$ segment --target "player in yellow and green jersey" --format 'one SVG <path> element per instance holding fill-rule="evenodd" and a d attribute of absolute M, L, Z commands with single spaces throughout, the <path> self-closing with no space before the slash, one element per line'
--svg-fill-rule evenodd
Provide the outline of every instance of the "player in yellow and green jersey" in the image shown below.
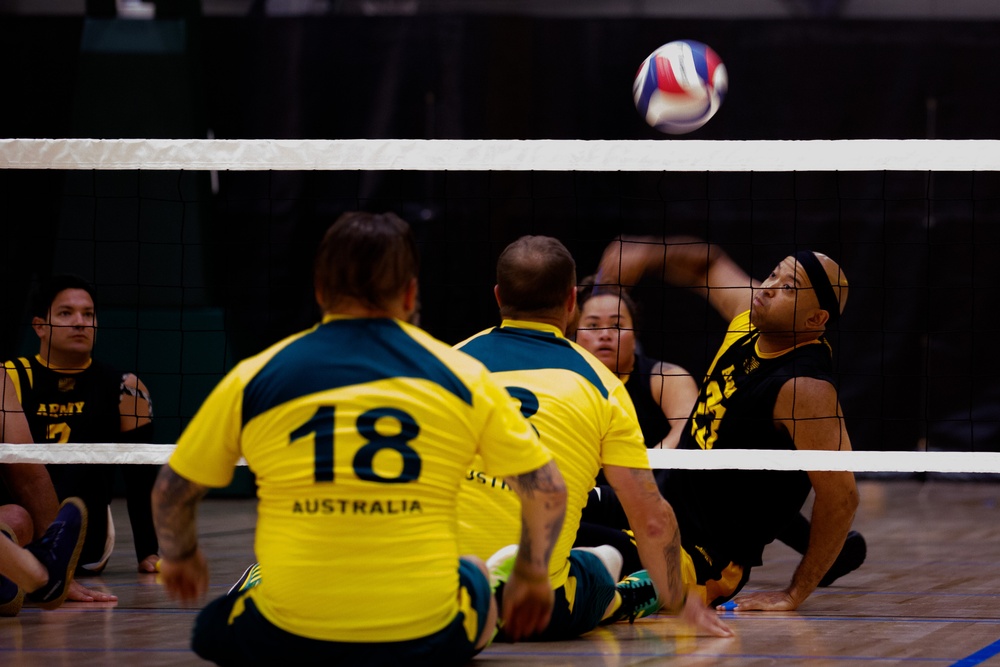
<path fill-rule="evenodd" d="M 575 261 L 562 243 L 551 237 L 524 236 L 507 247 L 498 260 L 495 294 L 503 320 L 500 326 L 481 333 L 456 346 L 482 361 L 520 406 L 546 447 L 552 452 L 566 481 L 568 496 L 566 519 L 549 567 L 549 578 L 557 599 L 550 626 L 533 638 L 540 640 L 567 639 L 591 630 L 603 620 L 630 619 L 656 611 L 662 603 L 712 635 L 729 636 L 729 629 L 701 603 L 685 606 L 685 589 L 681 577 L 680 540 L 673 512 L 657 489 L 631 399 L 621 381 L 598 359 L 563 335 L 576 307 Z M 487 461 L 478 457 L 463 482 L 459 499 L 459 536 L 462 551 L 488 557 L 518 539 L 521 508 L 517 497 Z M 602 467 L 629 515 L 645 572 L 618 583 L 621 555 L 600 558 L 588 549 L 572 549 L 584 505 Z"/>
<path fill-rule="evenodd" d="M 256 475 L 259 503 L 255 545 L 261 583 L 239 588 L 207 605 L 196 621 L 192 648 L 202 657 L 223 664 L 275 664 L 281 660 L 299 663 L 440 665 L 463 664 L 492 638 L 496 608 L 482 560 L 460 557 L 455 506 L 461 480 L 477 456 L 516 490 L 522 506 L 521 553 L 510 578 L 516 594 L 502 606 L 504 624 L 518 636 L 532 634 L 546 625 L 554 599 L 547 582 L 548 563 L 565 511 L 565 487 L 560 473 L 528 423 L 482 365 L 406 322 L 416 304 L 418 263 L 415 244 L 407 224 L 393 214 L 346 213 L 325 233 L 315 264 L 315 294 L 324 314 L 322 322 L 238 364 L 216 387 L 182 435 L 154 490 L 154 512 L 163 555 L 162 579 L 170 595 L 191 600 L 206 591 L 207 571 L 194 526 L 196 505 L 209 488 L 226 486 L 241 455 Z"/>

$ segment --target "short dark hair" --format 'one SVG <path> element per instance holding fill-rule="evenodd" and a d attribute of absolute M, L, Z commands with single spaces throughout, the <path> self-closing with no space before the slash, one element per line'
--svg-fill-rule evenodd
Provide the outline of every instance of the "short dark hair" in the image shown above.
<path fill-rule="evenodd" d="M 47 320 L 51 306 L 58 294 L 67 289 L 78 289 L 86 291 L 94 302 L 96 311 L 97 300 L 93 285 L 81 277 L 73 274 L 57 274 L 39 284 L 29 300 L 29 314 L 32 318 L 37 317 Z"/>
<path fill-rule="evenodd" d="M 576 279 L 576 266 L 573 257 L 564 245 L 557 239 L 545 236 L 523 236 L 512 243 L 501 253 L 497 265 L 497 282 L 502 316 L 509 317 L 519 314 L 529 314 L 547 311 L 561 306 L 575 285 Z"/>
<path fill-rule="evenodd" d="M 341 214 L 325 233 L 318 250 L 314 266 L 314 284 L 320 296 L 320 305 L 325 311 L 333 308 L 344 298 L 355 299 L 373 308 L 384 308 L 419 272 L 419 258 L 416 244 L 409 225 L 397 215 L 390 212 L 377 214 L 353 211 Z"/>
<path fill-rule="evenodd" d="M 625 288 L 620 285 L 611 285 L 603 284 L 599 286 L 595 284 L 596 278 L 593 274 L 582 279 L 578 285 L 577 300 L 578 311 L 581 315 L 585 304 L 593 297 L 610 294 L 619 298 L 626 307 L 632 320 L 633 328 L 638 331 L 640 314 L 638 305 Z"/>

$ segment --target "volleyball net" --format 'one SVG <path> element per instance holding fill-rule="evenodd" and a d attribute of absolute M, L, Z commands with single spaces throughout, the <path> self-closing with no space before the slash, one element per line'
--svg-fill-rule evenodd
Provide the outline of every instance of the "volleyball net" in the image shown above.
<path fill-rule="evenodd" d="M 619 234 L 692 235 L 724 248 L 752 277 L 763 278 L 783 257 L 806 248 L 835 257 L 851 280 L 851 300 L 832 339 L 839 390 L 855 452 L 649 452 L 654 467 L 832 469 L 872 472 L 1000 473 L 1000 384 L 992 364 L 1000 286 L 994 276 L 1000 251 L 1000 141 L 525 141 L 311 140 L 0 140 L 0 205 L 5 206 L 5 357 L 38 352 L 22 313 L 29 284 L 48 273 L 74 272 L 94 282 L 100 300 L 97 356 L 138 374 L 152 392 L 159 444 L 0 445 L 0 461 L 159 463 L 209 391 L 235 361 L 317 321 L 311 286 L 311 257 L 325 228 L 344 210 L 394 211 L 412 224 L 422 255 L 420 325 L 452 344 L 499 321 L 492 294 L 496 258 L 506 245 L 525 233 L 556 236 L 573 252 L 581 278 L 594 270 L 603 248 Z M 676 363 L 698 378 L 706 371 L 726 327 L 702 297 L 645 280 L 632 291 L 642 310 L 636 336 L 650 356 Z"/>

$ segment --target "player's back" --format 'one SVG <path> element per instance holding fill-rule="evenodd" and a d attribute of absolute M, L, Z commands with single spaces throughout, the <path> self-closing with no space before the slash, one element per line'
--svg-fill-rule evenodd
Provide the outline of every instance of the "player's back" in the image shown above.
<path fill-rule="evenodd" d="M 554 587 L 564 583 L 568 572 L 567 558 L 572 547 L 582 511 L 602 464 L 648 467 L 648 459 L 630 399 L 621 383 L 600 361 L 566 338 L 553 326 L 509 319 L 501 326 L 482 333 L 456 346 L 481 361 L 520 404 L 521 410 L 538 432 L 540 441 L 551 451 L 567 484 L 567 510 L 563 529 L 553 555 L 550 574 Z M 463 481 L 459 502 L 460 549 L 485 557 L 503 546 L 516 542 L 520 525 L 517 496 L 478 461 Z"/>
<path fill-rule="evenodd" d="M 209 398 L 202 410 L 214 411 L 219 421 L 234 420 L 224 431 L 238 433 L 238 448 L 257 477 L 259 504 L 255 547 L 263 582 L 250 592 L 262 613 L 281 628 L 312 638 L 345 641 L 392 641 L 422 636 L 441 629 L 457 612 L 458 560 L 454 507 L 459 481 L 484 443 L 486 455 L 525 459 L 516 447 L 535 440 L 506 398 L 479 363 L 398 320 L 328 317 L 321 326 L 285 340 L 239 365 L 215 391 L 237 397 L 229 402 Z M 502 406 L 520 425 L 490 409 L 491 402 Z M 505 451 L 499 433 L 515 448 Z"/>

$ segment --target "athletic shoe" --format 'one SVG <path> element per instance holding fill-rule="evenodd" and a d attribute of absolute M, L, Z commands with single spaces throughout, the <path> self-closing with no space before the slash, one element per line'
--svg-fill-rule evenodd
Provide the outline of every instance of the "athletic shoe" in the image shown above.
<path fill-rule="evenodd" d="M 495 593 L 501 583 L 505 584 L 509 578 L 514 566 L 518 549 L 518 544 L 513 544 L 502 548 L 492 555 L 486 562 L 487 569 L 490 577 L 491 590 Z"/>
<path fill-rule="evenodd" d="M 79 564 L 76 572 L 76 576 L 97 576 L 101 574 L 105 568 L 114 549 L 116 539 L 116 535 L 114 523 L 110 505 L 107 508 L 107 530 L 103 552 L 99 560 L 95 562 Z"/>
<path fill-rule="evenodd" d="M 248 567 L 237 581 L 229 590 L 227 595 L 237 592 L 243 592 L 259 585 L 262 580 L 259 563 L 255 562 Z"/>
<path fill-rule="evenodd" d="M 848 535 L 843 548 L 834 563 L 819 583 L 819 587 L 826 587 L 830 585 L 837 579 L 859 568 L 866 559 L 866 542 L 862 535 L 855 531 L 850 531 Z"/>
<path fill-rule="evenodd" d="M 23 604 L 24 592 L 15 582 L 5 577 L 0 576 L 0 617 L 12 617 L 18 614 Z M 17 545 L 17 541 L 12 530 L 4 524 L 0 524 L 0 532 Z M 0 539 L 4 539 L 1 535 Z"/>
<path fill-rule="evenodd" d="M 48 582 L 37 590 L 27 594 L 27 600 L 40 604 L 43 609 L 53 609 L 62 604 L 68 592 L 86 534 L 87 518 L 85 505 L 79 498 L 67 498 L 61 505 L 56 518 L 41 538 L 24 547 L 35 556 L 48 571 Z"/>
<path fill-rule="evenodd" d="M 615 587 L 621 598 L 621 605 L 610 617 L 604 620 L 602 624 L 613 623 L 626 618 L 632 623 L 638 618 L 648 616 L 659 610 L 661 605 L 656 589 L 646 570 L 640 570 L 622 579 Z"/>

